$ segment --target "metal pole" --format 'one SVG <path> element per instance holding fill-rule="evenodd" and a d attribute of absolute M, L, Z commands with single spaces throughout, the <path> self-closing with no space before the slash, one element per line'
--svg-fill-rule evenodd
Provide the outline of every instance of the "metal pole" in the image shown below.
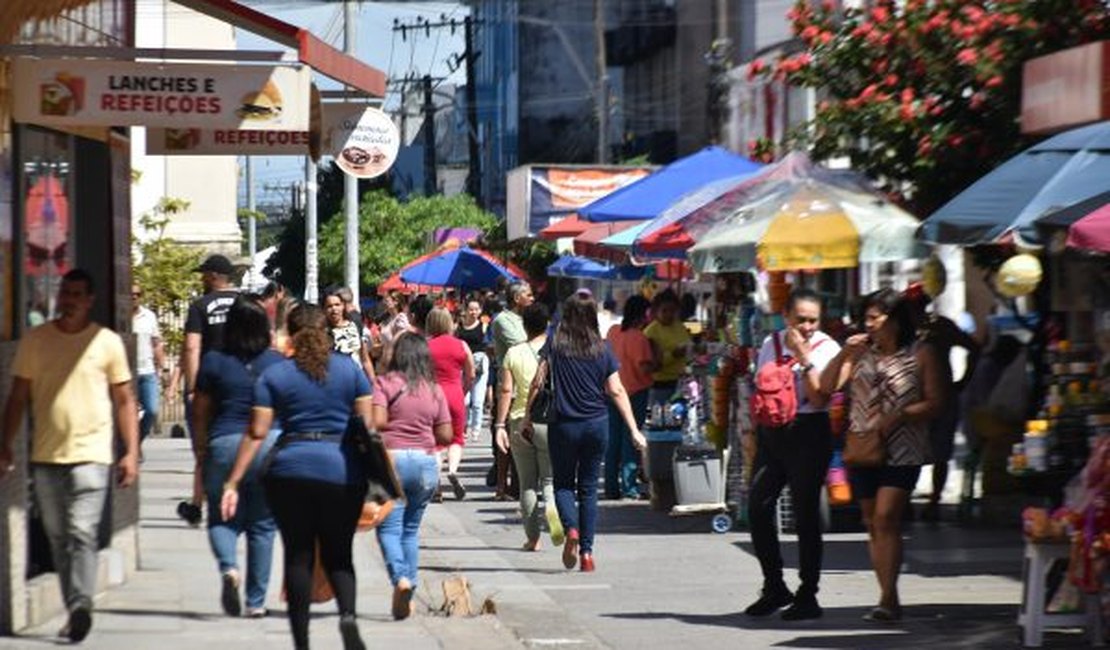
<path fill-rule="evenodd" d="M 359 210 L 358 179 L 344 173 L 345 241 L 345 283 L 352 293 L 355 306 L 360 305 L 359 238 Z M 355 3 L 351 0 L 346 0 L 344 29 L 345 51 L 353 56 L 356 52 L 355 40 L 356 12 Z"/>
<path fill-rule="evenodd" d="M 475 23 L 469 15 L 464 21 L 465 33 L 465 55 L 467 67 L 467 83 L 466 92 L 468 135 L 468 164 L 467 190 L 477 204 L 481 206 L 481 169 L 479 155 L 477 108 L 476 75 L 475 65 L 477 57 L 474 48 L 474 35 Z"/>
<path fill-rule="evenodd" d="M 248 222 L 247 226 L 248 234 L 248 252 L 251 265 L 247 273 L 247 289 L 252 291 L 255 280 L 253 276 L 254 261 L 257 251 L 257 235 L 256 202 L 253 168 L 253 160 L 252 156 L 246 156 L 246 175 Z"/>
<path fill-rule="evenodd" d="M 429 197 L 435 195 L 438 189 L 436 162 L 435 108 L 433 97 L 432 77 L 424 74 L 423 81 L 424 102 L 423 106 L 424 118 L 424 147 L 425 195 Z"/>
<path fill-rule="evenodd" d="M 598 163 L 603 164 L 608 163 L 608 114 L 609 106 L 605 31 L 604 0 L 594 0 L 594 18 L 597 76 L 596 100 L 598 128 L 597 155 Z"/>
<path fill-rule="evenodd" d="M 310 156 L 305 156 L 305 197 L 304 201 L 305 221 L 305 281 L 304 300 L 309 303 L 316 303 L 318 299 L 318 254 L 317 231 L 317 207 L 316 202 L 317 188 L 316 167 Z"/>

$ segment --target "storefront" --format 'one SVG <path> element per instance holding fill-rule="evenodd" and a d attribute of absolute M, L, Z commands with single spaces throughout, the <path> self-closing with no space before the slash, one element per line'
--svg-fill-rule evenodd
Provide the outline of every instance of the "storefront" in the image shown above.
<path fill-rule="evenodd" d="M 149 52 L 133 49 L 135 0 L 4 0 L 0 5 L 0 397 L 6 396 L 10 383 L 9 369 L 20 334 L 54 316 L 54 299 L 62 274 L 78 266 L 91 272 L 99 289 L 93 319 L 126 335 L 131 324 L 131 163 L 127 125 L 200 128 L 309 132 L 310 74 L 318 71 L 372 98 L 384 96 L 385 78 L 381 72 L 341 53 L 308 32 L 229 0 L 177 0 L 180 4 L 256 33 L 296 51 L 298 61 L 265 65 L 229 66 L 196 64 L 166 87 L 167 70 L 189 68 L 171 60 L 217 58 L 195 50 Z M 33 488 L 28 477 L 26 444 L 16 445 L 16 470 L 4 479 L 0 499 L 0 635 L 43 622 L 60 610 L 56 578 L 45 574 L 51 567 L 33 509 Z M 114 491 L 102 536 L 101 587 L 123 582 L 138 563 L 138 488 Z M 242 83 L 259 96 L 269 91 L 269 81 L 276 81 L 286 96 L 281 119 L 258 119 L 264 101 L 247 101 Z M 232 119 L 232 123 L 196 122 L 200 112 Z M 133 79 L 160 79 L 149 89 L 129 85 Z M 239 52 L 217 52 L 223 59 L 237 59 Z M 138 63 L 149 58 L 161 58 L 163 63 Z M 265 60 L 280 61 L 280 51 Z M 254 64 L 266 54 L 255 52 Z"/>

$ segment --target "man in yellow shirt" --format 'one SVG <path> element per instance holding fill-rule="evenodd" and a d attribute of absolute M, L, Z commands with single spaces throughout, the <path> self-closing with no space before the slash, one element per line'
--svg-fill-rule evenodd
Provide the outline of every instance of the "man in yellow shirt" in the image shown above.
<path fill-rule="evenodd" d="M 669 400 L 676 388 L 677 382 L 685 370 L 688 347 L 691 342 L 691 338 L 683 323 L 678 318 L 680 304 L 677 296 L 672 290 L 668 289 L 656 294 L 652 302 L 653 321 L 642 331 L 651 343 L 657 368 L 652 374 L 653 385 L 648 404 L 653 404 Z"/>
<path fill-rule="evenodd" d="M 87 272 L 75 269 L 64 275 L 57 298 L 58 318 L 28 331 L 20 341 L 13 365 L 13 382 L 4 413 L 0 455 L 0 479 L 13 468 L 13 444 L 29 402 L 33 418 L 30 459 L 34 490 L 70 617 L 61 634 L 78 643 L 88 634 L 92 623 L 92 601 L 96 591 L 98 530 L 106 501 L 113 454 L 113 410 L 125 451 L 116 468 L 120 487 L 133 485 L 138 473 L 138 425 L 136 401 L 131 384 L 132 376 L 120 335 L 89 321 L 94 298 L 93 280 Z"/>

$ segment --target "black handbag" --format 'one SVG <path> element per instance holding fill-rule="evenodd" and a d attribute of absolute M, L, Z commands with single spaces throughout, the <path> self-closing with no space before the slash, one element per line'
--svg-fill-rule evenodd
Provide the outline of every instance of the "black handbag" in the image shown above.
<path fill-rule="evenodd" d="M 392 460 L 379 432 L 367 428 L 361 416 L 357 415 L 350 416 L 345 434 L 345 443 L 350 445 L 359 461 L 366 470 L 369 485 L 367 499 L 383 503 L 391 499 L 404 499 L 404 494 L 394 468 Z"/>
<path fill-rule="evenodd" d="M 549 424 L 555 421 L 554 375 L 551 355 L 547 355 L 547 365 L 544 380 L 539 389 L 534 396 L 529 409 L 529 415 L 533 424 Z M 528 343 L 530 349 L 539 361 L 539 357 Z"/>

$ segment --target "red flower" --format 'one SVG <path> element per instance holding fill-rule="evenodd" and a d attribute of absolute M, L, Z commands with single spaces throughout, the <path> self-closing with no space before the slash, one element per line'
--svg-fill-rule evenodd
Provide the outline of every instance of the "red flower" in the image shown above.
<path fill-rule="evenodd" d="M 902 90 L 900 98 L 903 104 L 907 104 L 911 103 L 914 99 L 915 94 L 912 88 L 906 88 Z"/>
<path fill-rule="evenodd" d="M 900 80 L 898 76 L 894 74 L 888 74 L 884 79 L 882 83 L 889 87 L 894 87 L 898 85 Z"/>
<path fill-rule="evenodd" d="M 986 102 L 986 96 L 981 92 L 974 92 L 969 101 L 969 109 L 977 111 L 982 108 Z"/>
<path fill-rule="evenodd" d="M 1003 83 L 1003 77 L 1000 75 L 994 75 L 988 79 L 985 83 L 985 88 L 993 88 L 1000 87 Z"/>
<path fill-rule="evenodd" d="M 748 75 L 748 79 L 751 80 L 763 72 L 766 68 L 765 62 L 761 59 L 757 58 L 749 64 Z"/>
<path fill-rule="evenodd" d="M 853 38 L 860 38 L 869 36 L 872 32 L 874 28 L 871 22 L 865 21 L 856 27 L 851 34 Z"/>
<path fill-rule="evenodd" d="M 887 21 L 890 17 L 890 13 L 888 9 L 880 6 L 881 7 L 876 7 L 871 10 L 870 14 L 873 20 L 877 23 L 882 23 Z"/>
<path fill-rule="evenodd" d="M 928 156 L 933 152 L 934 146 L 930 136 L 927 135 L 922 137 L 918 144 L 917 151 L 918 155 L 923 157 Z"/>
<path fill-rule="evenodd" d="M 962 9 L 962 13 L 972 22 L 980 22 L 986 14 L 981 8 L 973 5 L 966 6 Z"/>
<path fill-rule="evenodd" d="M 827 44 L 831 42 L 834 37 L 832 33 L 828 31 L 820 32 L 819 39 L 822 44 Z"/>
<path fill-rule="evenodd" d="M 802 30 L 800 36 L 804 41 L 809 42 L 814 40 L 820 35 L 821 31 L 816 25 L 809 25 Z"/>
<path fill-rule="evenodd" d="M 878 92 L 878 84 L 870 84 L 862 91 L 859 97 L 862 100 L 868 100 L 874 97 Z"/>
<path fill-rule="evenodd" d="M 969 66 L 977 64 L 978 59 L 978 53 L 972 48 L 964 48 L 957 53 L 957 60 L 960 64 Z"/>
<path fill-rule="evenodd" d="M 912 105 L 907 103 L 900 106 L 899 112 L 899 116 L 903 121 L 908 122 L 912 121 L 916 116 L 916 111 Z"/>

